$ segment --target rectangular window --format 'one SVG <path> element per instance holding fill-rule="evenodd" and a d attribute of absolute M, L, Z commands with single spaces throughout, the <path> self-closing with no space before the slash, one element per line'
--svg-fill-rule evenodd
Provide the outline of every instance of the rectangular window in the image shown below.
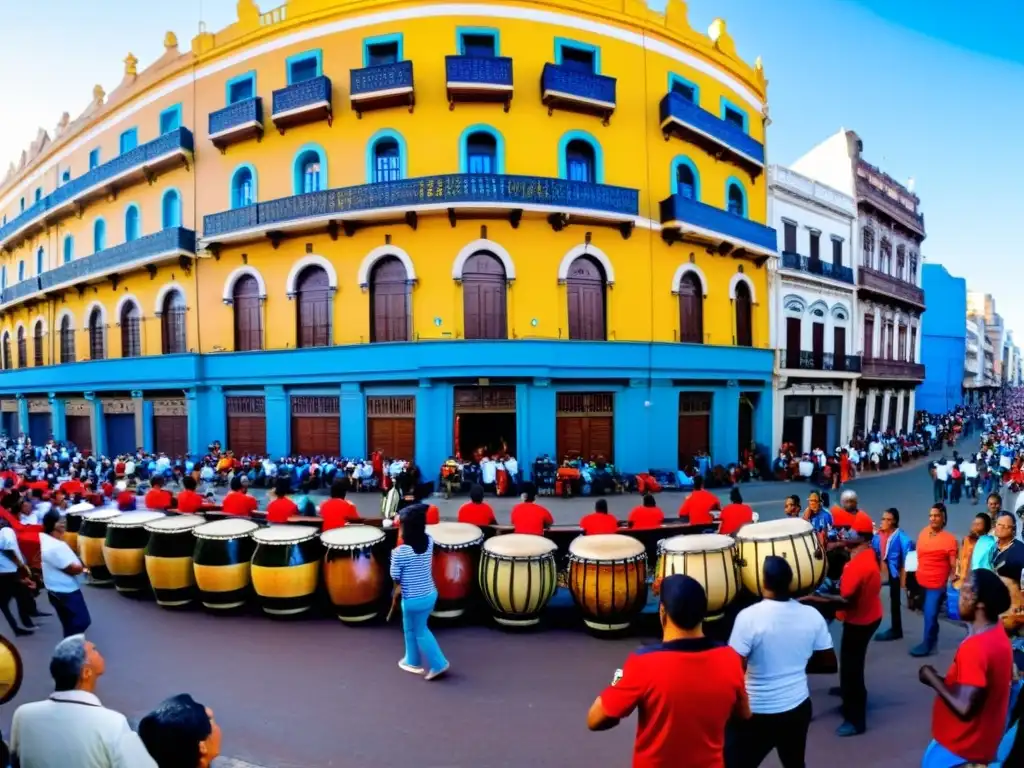
<path fill-rule="evenodd" d="M 457 31 L 458 37 L 458 51 L 460 55 L 479 58 L 492 58 L 499 55 L 498 34 L 497 30 L 481 28 L 462 28 Z"/>
<path fill-rule="evenodd" d="M 322 54 L 320 50 L 314 50 L 301 53 L 288 58 L 286 62 L 287 76 L 289 85 L 314 79 L 322 75 Z"/>
<path fill-rule="evenodd" d="M 900 325 L 898 335 L 898 359 L 902 361 L 906 361 L 907 357 L 906 355 L 907 329 L 905 325 Z"/>
<path fill-rule="evenodd" d="M 832 242 L 832 256 L 833 266 L 837 268 L 842 266 L 842 240 L 833 237 Z"/>
<path fill-rule="evenodd" d="M 365 39 L 363 43 L 363 62 L 365 67 L 389 65 L 403 60 L 403 39 L 401 34 L 394 34 Z"/>
<path fill-rule="evenodd" d="M 699 89 L 696 84 L 671 72 L 669 75 L 669 91 L 682 96 L 689 101 L 695 104 L 699 104 Z"/>
<path fill-rule="evenodd" d="M 250 72 L 228 81 L 226 89 L 227 91 L 227 103 L 230 105 L 254 98 L 256 94 L 256 76 L 254 72 Z"/>
<path fill-rule="evenodd" d="M 594 46 L 574 41 L 555 38 L 555 49 L 556 63 L 561 65 L 570 70 L 583 73 L 594 74 L 600 72 L 599 49 Z"/>
<path fill-rule="evenodd" d="M 820 232 L 811 231 L 809 232 L 810 240 L 810 259 L 815 261 L 820 260 Z"/>
<path fill-rule="evenodd" d="M 119 151 L 121 155 L 125 154 L 136 148 L 138 145 L 137 134 L 137 128 L 132 128 L 120 134 L 119 143 Z"/>
<path fill-rule="evenodd" d="M 97 168 L 100 164 L 100 148 L 95 148 L 90 151 L 89 156 L 89 169 L 91 170 Z"/>
<path fill-rule="evenodd" d="M 483 153 L 471 153 L 468 157 L 468 172 L 474 174 L 490 174 L 494 172 L 493 167 L 493 159 L 491 155 Z"/>
<path fill-rule="evenodd" d="M 721 118 L 725 121 L 731 123 L 746 133 L 748 130 L 748 117 L 746 111 L 731 102 L 724 97 L 721 98 Z"/>
<path fill-rule="evenodd" d="M 797 253 L 797 225 L 793 222 L 783 221 L 784 231 L 784 251 L 790 253 Z"/>
<path fill-rule="evenodd" d="M 180 128 L 182 120 L 181 113 L 181 105 L 177 104 L 161 112 L 160 117 L 160 123 L 159 127 L 161 136 L 176 130 Z"/>

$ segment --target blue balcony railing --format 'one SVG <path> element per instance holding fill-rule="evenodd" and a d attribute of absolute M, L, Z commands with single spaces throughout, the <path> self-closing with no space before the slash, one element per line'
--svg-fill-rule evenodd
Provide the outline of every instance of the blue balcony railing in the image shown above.
<path fill-rule="evenodd" d="M 0 228 L 0 243 L 6 242 L 8 238 L 52 211 L 78 199 L 84 194 L 95 188 L 108 184 L 124 173 L 145 167 L 173 155 L 193 151 L 193 135 L 187 128 L 179 128 L 145 144 L 140 145 L 64 184 L 28 208 L 16 218 Z"/>
<path fill-rule="evenodd" d="M 728 121 L 720 118 L 698 106 L 680 94 L 671 92 L 662 98 L 659 108 L 661 126 L 663 130 L 671 123 L 675 123 L 729 150 L 758 165 L 763 166 L 765 157 L 763 145 L 751 137 L 739 127 Z"/>
<path fill-rule="evenodd" d="M 414 84 L 412 61 L 405 60 L 394 63 L 354 69 L 350 70 L 350 96 L 357 96 L 399 89 L 413 88 Z"/>
<path fill-rule="evenodd" d="M 315 105 L 325 104 L 330 108 L 332 101 L 332 84 L 330 79 L 324 75 L 312 79 L 293 84 L 273 92 L 272 97 L 272 109 L 275 116 L 279 114 Z"/>
<path fill-rule="evenodd" d="M 855 282 L 852 268 L 817 259 L 813 259 L 796 253 L 783 251 L 781 255 L 782 267 L 788 269 L 796 270 L 852 284 Z"/>
<path fill-rule="evenodd" d="M 3 304 L 22 299 L 40 291 L 40 281 L 39 277 L 32 277 L 24 280 L 15 285 L 3 290 L 2 295 L 2 300 Z"/>
<path fill-rule="evenodd" d="M 732 243 L 739 248 L 750 245 L 763 250 L 773 252 L 777 251 L 777 238 L 775 229 L 709 205 L 676 194 L 660 202 L 661 223 L 669 228 L 678 227 L 684 232 L 693 231 L 702 236 L 712 234 Z"/>
<path fill-rule="evenodd" d="M 232 129 L 250 125 L 254 123 L 262 127 L 263 122 L 263 106 L 261 97 L 256 97 L 232 104 L 224 108 L 209 114 L 208 119 L 209 134 L 213 136 Z"/>
<path fill-rule="evenodd" d="M 508 57 L 479 57 L 460 55 L 450 55 L 445 58 L 446 66 L 446 80 L 449 85 L 454 83 L 484 86 L 499 86 L 505 88 L 513 87 L 513 72 L 512 59 Z"/>
<path fill-rule="evenodd" d="M 614 186 L 539 177 L 481 174 L 448 174 L 334 189 L 282 198 L 251 206 L 204 216 L 204 237 L 208 239 L 236 232 L 315 218 L 346 218 L 345 214 L 384 209 L 408 210 L 419 206 L 434 205 L 442 208 L 475 203 L 500 203 L 512 208 L 527 206 L 542 206 L 558 212 L 585 210 L 617 215 L 626 218 L 638 215 L 638 190 Z"/>
<path fill-rule="evenodd" d="M 558 64 L 546 63 L 543 69 L 541 83 L 542 93 L 554 92 L 570 97 L 613 106 L 616 104 L 616 79 L 608 76 L 578 71 Z"/>

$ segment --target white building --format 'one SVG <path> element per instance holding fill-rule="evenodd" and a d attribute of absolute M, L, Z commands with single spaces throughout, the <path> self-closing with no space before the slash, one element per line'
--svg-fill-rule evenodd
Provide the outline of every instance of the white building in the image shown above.
<path fill-rule="evenodd" d="M 985 365 L 984 342 L 986 338 L 984 316 L 968 313 L 966 320 L 966 337 L 964 371 L 963 385 L 965 402 L 977 402 L 978 392 L 985 384 Z"/>
<path fill-rule="evenodd" d="M 804 453 L 819 447 L 828 452 L 849 441 L 852 434 L 860 365 L 859 337 L 856 331 L 856 268 L 852 259 L 856 233 L 857 207 L 854 198 L 782 166 L 769 167 L 769 217 L 779 236 L 780 256 L 770 264 L 770 286 L 772 347 L 776 349 L 773 445 L 791 443 Z"/>

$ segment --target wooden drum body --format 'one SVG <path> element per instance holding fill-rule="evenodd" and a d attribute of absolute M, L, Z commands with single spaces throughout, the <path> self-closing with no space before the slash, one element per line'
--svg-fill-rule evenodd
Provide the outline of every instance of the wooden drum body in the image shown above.
<path fill-rule="evenodd" d="M 137 511 L 122 514 L 108 522 L 103 552 L 105 563 L 113 579 L 116 589 L 123 593 L 133 593 L 142 591 L 148 585 L 145 564 L 145 551 L 149 538 L 145 525 L 166 516 L 163 512 L 151 511 Z"/>
<path fill-rule="evenodd" d="M 83 566 L 89 571 L 90 583 L 94 585 L 108 585 L 113 583 L 113 579 L 106 565 L 104 557 L 104 545 L 106 537 L 108 522 L 121 515 L 117 510 L 101 509 L 83 515 L 81 527 L 77 538 L 78 550 Z"/>
<path fill-rule="evenodd" d="M 647 559 L 644 545 L 635 538 L 619 534 L 602 534 L 576 537 L 569 546 L 569 589 L 575 602 L 580 609 L 585 623 L 591 629 L 598 632 L 612 632 L 627 629 L 632 621 L 644 608 L 647 598 Z"/>
<path fill-rule="evenodd" d="M 825 575 L 826 561 L 820 540 L 810 523 L 801 519 L 784 519 L 746 525 L 736 533 L 736 539 L 743 586 L 753 594 L 762 594 L 762 577 L 764 560 L 771 555 L 783 557 L 790 563 L 794 577 L 791 592 L 795 598 L 810 594 L 820 585 Z"/>
<path fill-rule="evenodd" d="M 718 534 L 677 535 L 660 542 L 656 576 L 657 582 L 673 574 L 682 574 L 694 578 L 704 587 L 708 603 L 708 619 L 720 618 L 725 607 L 735 599 L 739 592 L 739 573 L 735 553 L 735 540 L 731 537 Z"/>
<path fill-rule="evenodd" d="M 214 610 L 228 610 L 241 607 L 247 600 L 249 591 L 251 561 L 256 545 L 251 535 L 260 528 L 254 521 L 239 519 L 225 519 L 204 524 L 192 529 L 196 541 L 193 556 L 193 570 L 201 601 L 205 607 Z"/>
<path fill-rule="evenodd" d="M 324 575 L 328 594 L 339 619 L 346 623 L 358 623 L 372 620 L 382 612 L 388 594 L 390 579 L 386 553 L 386 536 L 382 530 L 371 526 L 359 525 L 348 525 L 322 533 L 320 539 L 326 550 L 324 558 Z"/>
<path fill-rule="evenodd" d="M 254 591 L 264 612 L 275 617 L 300 614 L 312 608 L 319 579 L 322 548 L 320 544 L 318 531 L 308 526 L 279 525 L 257 530 L 252 537 L 257 546 L 252 558 L 251 575 Z"/>
<path fill-rule="evenodd" d="M 492 537 L 484 542 L 479 567 L 479 584 L 484 597 L 493 612 L 496 622 L 505 626 L 528 626 L 537 624 L 541 613 L 557 588 L 556 544 L 543 536 L 513 533 Z"/>
<path fill-rule="evenodd" d="M 483 531 L 478 527 L 469 523 L 445 522 L 427 526 L 427 532 L 432 538 L 434 543 L 432 572 L 438 595 L 437 603 L 432 615 L 439 618 L 457 618 L 462 616 L 471 599 L 480 555 L 480 547 L 484 539 Z"/>
<path fill-rule="evenodd" d="M 145 567 L 157 604 L 166 607 L 178 607 L 190 604 L 195 596 L 195 578 L 193 564 L 193 555 L 196 541 L 193 534 L 193 529 L 206 523 L 205 519 L 197 515 L 180 515 L 157 519 L 145 526 L 150 537 L 145 552 Z"/>
<path fill-rule="evenodd" d="M 63 539 L 74 552 L 78 552 L 78 538 L 83 520 L 83 515 L 95 509 L 94 505 L 84 502 L 70 506 L 65 514 L 65 533 Z"/>

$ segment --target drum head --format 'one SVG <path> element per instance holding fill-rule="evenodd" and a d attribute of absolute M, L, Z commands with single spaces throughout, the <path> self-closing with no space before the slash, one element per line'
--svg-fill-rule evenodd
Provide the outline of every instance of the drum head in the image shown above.
<path fill-rule="evenodd" d="M 381 529 L 365 525 L 347 525 L 340 528 L 332 529 L 321 534 L 321 541 L 327 548 L 350 549 L 376 545 L 385 539 L 385 534 Z"/>
<path fill-rule="evenodd" d="M 569 550 L 570 554 L 579 558 L 600 561 L 607 561 L 629 559 L 645 553 L 645 547 L 638 539 L 622 534 L 596 534 L 579 536 L 570 543 Z"/>
<path fill-rule="evenodd" d="M 166 513 L 154 511 L 134 511 L 120 514 L 117 518 L 110 521 L 109 526 L 117 528 L 124 527 L 141 527 L 156 520 L 166 517 Z"/>
<path fill-rule="evenodd" d="M 695 535 L 678 535 L 662 541 L 660 545 L 662 550 L 669 553 L 678 552 L 688 552 L 719 551 L 732 548 L 735 544 L 734 538 L 719 534 L 697 534 Z"/>
<path fill-rule="evenodd" d="M 496 555 L 508 557 L 533 557 L 542 556 L 554 552 L 558 546 L 552 541 L 542 536 L 512 533 L 492 537 L 484 542 L 483 549 Z"/>
<path fill-rule="evenodd" d="M 298 543 L 315 538 L 319 533 L 308 526 L 276 525 L 258 530 L 251 537 L 260 544 L 289 544 Z"/>
<path fill-rule="evenodd" d="M 5 704 L 12 700 L 19 692 L 23 679 L 24 668 L 22 659 L 18 650 L 11 641 L 0 635 L 0 705 Z"/>
<path fill-rule="evenodd" d="M 808 521 L 797 518 L 783 519 L 745 525 L 737 532 L 736 539 L 741 541 L 745 540 L 754 541 L 768 541 L 795 536 L 800 536 L 813 531 L 813 526 Z"/>
<path fill-rule="evenodd" d="M 146 531 L 161 533 L 172 533 L 185 532 L 197 527 L 206 523 L 205 518 L 198 515 L 183 515 L 179 516 L 169 516 L 158 518 L 144 525 Z"/>
<path fill-rule="evenodd" d="M 66 514 L 75 514 L 80 515 L 94 510 L 95 506 L 87 502 L 81 502 L 72 505 L 67 509 Z"/>
<path fill-rule="evenodd" d="M 437 544 L 454 547 L 465 546 L 478 542 L 484 537 L 481 529 L 475 525 L 457 522 L 443 522 L 426 526 L 426 533 L 432 537 Z"/>
<path fill-rule="evenodd" d="M 101 521 L 108 521 L 114 518 L 119 517 L 122 513 L 114 509 L 101 509 L 85 513 L 82 520 Z"/>
<path fill-rule="evenodd" d="M 256 522 L 243 519 L 225 519 L 207 523 L 194 528 L 195 537 L 207 539 L 227 539 L 250 535 L 260 527 Z"/>

